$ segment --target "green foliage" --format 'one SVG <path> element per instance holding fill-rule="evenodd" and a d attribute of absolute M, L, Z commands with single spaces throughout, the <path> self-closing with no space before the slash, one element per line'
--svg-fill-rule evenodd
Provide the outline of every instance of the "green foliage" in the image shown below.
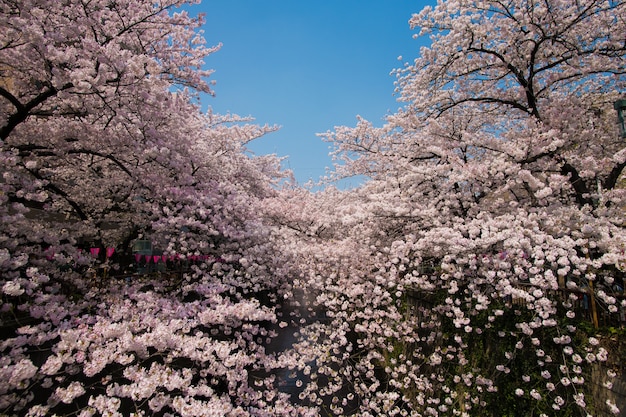
<path fill-rule="evenodd" d="M 475 416 L 489 416 L 524 417 L 530 415 L 554 415 L 570 417 L 585 417 L 589 411 L 598 408 L 590 391 L 592 386 L 583 382 L 590 379 L 595 347 L 589 340 L 599 334 L 587 320 L 577 317 L 569 319 L 563 302 L 553 301 L 556 308 L 554 325 L 538 325 L 545 322 L 527 304 L 505 300 L 493 301 L 487 310 L 477 310 L 469 301 L 461 308 L 471 319 L 469 327 L 461 328 L 455 323 L 451 314 L 446 314 L 445 303 L 447 292 L 442 290 L 424 295 L 420 301 L 433 303 L 432 311 L 438 311 L 434 328 L 427 326 L 419 331 L 422 335 L 419 343 L 409 343 L 402 339 L 390 341 L 394 349 L 381 351 L 382 361 L 380 368 L 392 369 L 405 358 L 419 359 L 422 374 L 437 373 L 439 385 L 431 387 L 432 391 L 441 390 L 442 403 Z M 427 406 L 420 401 L 420 389 L 417 383 L 400 387 L 404 400 L 415 410 L 424 410 Z M 414 300 L 405 294 L 397 300 L 406 320 L 415 312 Z M 613 339 L 624 341 L 625 329 L 608 328 L 603 331 Z M 441 357 L 441 364 L 432 364 L 433 354 Z"/>

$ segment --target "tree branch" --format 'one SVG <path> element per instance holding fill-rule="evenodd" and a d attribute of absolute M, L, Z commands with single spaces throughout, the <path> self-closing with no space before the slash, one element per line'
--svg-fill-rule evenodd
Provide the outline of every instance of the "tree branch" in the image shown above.
<path fill-rule="evenodd" d="M 27 103 L 22 105 L 15 97 L 13 101 L 3 93 L 2 96 L 10 100 L 16 107 L 16 112 L 10 115 L 8 118 L 7 124 L 0 129 L 0 140 L 6 140 L 15 127 L 26 120 L 31 113 L 32 110 L 50 98 L 54 96 L 60 91 L 73 87 L 73 83 L 69 83 L 60 88 L 60 90 L 52 86 L 38 95 Z M 6 92 L 11 96 L 11 93 Z"/>
<path fill-rule="evenodd" d="M 107 154 L 92 150 L 84 149 L 77 149 L 73 150 L 70 150 L 66 153 L 71 154 L 83 154 L 97 156 L 111 161 L 130 177 L 132 178 L 133 176 L 132 174 L 117 158 L 110 154 Z"/>
<path fill-rule="evenodd" d="M 565 161 L 561 167 L 561 174 L 568 176 L 570 184 L 571 184 L 575 192 L 575 197 L 576 201 L 581 207 L 585 205 L 589 205 L 593 207 L 594 205 L 592 200 L 589 196 L 589 190 L 583 179 L 580 176 L 577 170 L 572 165 Z"/>
<path fill-rule="evenodd" d="M 609 174 L 604 180 L 602 185 L 604 189 L 609 190 L 614 189 L 621 174 L 623 170 L 626 166 L 626 161 L 622 162 L 622 163 L 615 165 Z"/>
<path fill-rule="evenodd" d="M 40 175 L 35 170 L 26 169 L 29 173 L 39 180 L 46 181 L 46 183 L 44 186 L 45 189 L 54 193 L 58 195 L 64 199 L 75 211 L 78 216 L 81 220 L 86 220 L 89 218 L 82 209 L 76 202 L 71 199 L 67 193 L 55 185 L 47 181 Z"/>

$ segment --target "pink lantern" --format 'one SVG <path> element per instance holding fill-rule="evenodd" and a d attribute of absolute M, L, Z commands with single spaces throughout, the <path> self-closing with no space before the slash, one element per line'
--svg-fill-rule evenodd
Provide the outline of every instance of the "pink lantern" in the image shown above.
<path fill-rule="evenodd" d="M 137 263 L 139 263 L 141 259 L 142 255 L 138 253 L 137 252 L 134 256 Z"/>
<path fill-rule="evenodd" d="M 95 258 L 97 258 L 99 254 L 100 250 L 100 248 L 94 247 L 92 248 L 90 248 L 91 255 Z"/>
<path fill-rule="evenodd" d="M 146 263 L 150 263 L 151 257 L 150 255 L 145 255 L 145 257 Z"/>
<path fill-rule="evenodd" d="M 113 254 L 115 250 L 115 248 L 111 247 L 107 247 L 106 250 L 106 257 L 108 258 L 112 257 Z"/>
<path fill-rule="evenodd" d="M 167 262 L 168 258 L 168 256 L 166 255 L 162 255 L 161 258 L 164 263 Z"/>
<path fill-rule="evenodd" d="M 50 261 L 54 259 L 55 252 L 54 251 L 52 248 L 48 248 L 45 252 L 46 259 Z"/>
<path fill-rule="evenodd" d="M 153 260 L 155 264 L 158 263 L 161 257 L 160 255 L 153 255 Z"/>

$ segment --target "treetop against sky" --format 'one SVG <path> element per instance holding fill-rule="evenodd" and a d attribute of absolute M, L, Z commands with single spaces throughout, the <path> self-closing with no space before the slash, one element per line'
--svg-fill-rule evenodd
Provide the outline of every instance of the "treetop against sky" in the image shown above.
<path fill-rule="evenodd" d="M 408 22 L 412 14 L 434 1 L 422 2 L 400 1 L 387 2 L 374 0 L 323 1 L 311 2 L 237 0 L 204 2 L 190 10 L 206 13 L 205 35 L 210 44 L 222 44 L 221 50 L 207 59 L 206 66 L 213 69 L 215 97 L 204 97 L 201 104 L 221 113 L 229 112 L 253 116 L 259 123 L 282 126 L 280 130 L 250 144 L 250 148 L 257 154 L 276 154 L 288 157 L 283 166 L 293 170 L 296 178 L 300 184 L 325 176 L 333 163 L 329 155 L 329 146 L 315 135 L 330 130 L 339 125 L 354 125 L 357 114 L 381 125 L 385 116 L 400 107 L 394 92 L 395 77 L 390 75 L 393 69 L 402 66 L 401 56 L 412 60 L 427 39 L 416 40 Z"/>

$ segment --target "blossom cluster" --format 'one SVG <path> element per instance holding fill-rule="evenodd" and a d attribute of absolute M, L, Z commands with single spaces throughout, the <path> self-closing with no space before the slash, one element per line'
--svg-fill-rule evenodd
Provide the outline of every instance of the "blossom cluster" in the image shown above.
<path fill-rule="evenodd" d="M 288 362 L 278 360 L 264 349 L 276 335 L 272 328 L 277 319 L 273 308 L 264 307 L 254 300 L 231 301 L 227 290 L 208 274 L 194 287 L 203 299 L 186 302 L 181 291 L 172 289 L 166 281 L 144 278 L 131 283 L 119 282 L 106 290 L 95 289 L 85 294 L 80 309 L 54 323 L 52 318 L 44 317 L 36 324 L 24 325 L 16 330 L 16 336 L 4 340 L 0 346 L 3 352 L 2 407 L 6 412 L 32 415 L 67 412 L 71 409 L 82 410 L 81 415 L 125 414 L 131 409 L 139 408 L 153 412 L 169 411 L 181 415 L 261 415 L 249 410 L 255 409 L 264 410 L 262 415 L 306 415 L 308 408 L 295 408 L 274 385 L 272 371 L 275 366 L 286 367 Z M 33 348 L 46 355 L 33 356 Z"/>

